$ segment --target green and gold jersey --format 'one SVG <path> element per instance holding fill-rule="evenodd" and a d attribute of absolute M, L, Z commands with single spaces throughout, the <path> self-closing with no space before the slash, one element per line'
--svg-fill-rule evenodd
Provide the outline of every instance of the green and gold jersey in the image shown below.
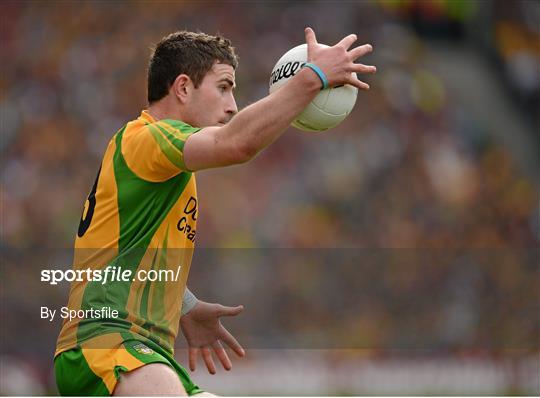
<path fill-rule="evenodd" d="M 182 299 L 191 263 L 196 233 L 197 205 L 195 175 L 186 168 L 183 159 L 183 147 L 187 138 L 199 130 L 177 120 L 155 120 L 144 110 L 139 118 L 130 122 L 117 132 L 108 145 L 96 179 L 85 205 L 75 241 L 74 270 L 91 270 L 83 279 L 72 282 L 67 308 L 86 314 L 93 310 L 101 312 L 104 307 L 117 312 L 117 317 L 89 317 L 65 319 L 57 344 L 56 355 L 95 337 L 109 333 L 125 331 L 150 339 L 171 352 L 178 330 Z M 92 270 L 104 273 L 108 268 L 108 276 L 129 270 L 129 280 L 90 278 Z"/>

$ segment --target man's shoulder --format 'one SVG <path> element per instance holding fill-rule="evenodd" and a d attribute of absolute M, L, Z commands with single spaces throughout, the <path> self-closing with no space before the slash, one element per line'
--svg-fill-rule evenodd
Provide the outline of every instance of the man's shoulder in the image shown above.
<path fill-rule="evenodd" d="M 182 133 L 192 133 L 196 132 L 200 130 L 200 128 L 189 125 L 189 124 L 179 120 L 169 119 L 163 119 L 156 122 L 156 123 L 162 126 L 169 126 L 177 130 Z"/>
<path fill-rule="evenodd" d="M 167 119 L 156 120 L 143 113 L 139 118 L 127 123 L 125 127 L 116 138 L 116 145 L 121 151 L 121 155 L 130 169 L 138 176 L 146 181 L 159 182 L 164 181 L 183 171 L 187 171 L 183 157 L 183 151 L 184 145 L 189 136 L 199 130 L 179 120 Z"/>
<path fill-rule="evenodd" d="M 138 118 L 131 121 L 126 124 L 123 133 L 123 138 L 150 135 L 154 135 L 158 133 L 161 135 L 167 135 L 171 134 L 174 136 L 180 136 L 189 135 L 198 132 L 201 128 L 194 127 L 180 120 L 168 119 L 155 120 L 149 121 Z"/>

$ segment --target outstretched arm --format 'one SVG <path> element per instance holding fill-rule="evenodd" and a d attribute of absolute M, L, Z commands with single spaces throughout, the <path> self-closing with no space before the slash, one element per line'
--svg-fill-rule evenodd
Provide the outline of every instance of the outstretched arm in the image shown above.
<path fill-rule="evenodd" d="M 242 110 L 227 125 L 220 127 L 208 127 L 189 137 L 184 145 L 184 160 L 187 168 L 194 171 L 214 167 L 219 167 L 246 162 L 277 139 L 314 98 L 321 89 L 321 82 L 315 72 L 308 68 L 304 68 L 282 88 Z M 317 42 L 314 31 L 310 28 L 306 28 L 305 33 L 308 50 L 308 61 L 318 66 L 325 74 L 331 87 L 346 84 L 350 84 L 360 89 L 369 89 L 368 85 L 357 78 L 356 73 L 372 73 L 376 71 L 375 67 L 353 62 L 373 49 L 369 44 L 349 49 L 356 40 L 356 35 L 348 35 L 333 47 L 322 46 Z"/>

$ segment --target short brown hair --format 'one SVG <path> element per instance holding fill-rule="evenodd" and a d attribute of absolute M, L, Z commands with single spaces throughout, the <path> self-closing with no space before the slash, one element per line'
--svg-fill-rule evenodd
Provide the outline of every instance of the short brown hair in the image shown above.
<path fill-rule="evenodd" d="M 151 103 L 159 100 L 166 96 L 178 75 L 185 74 L 191 78 L 196 88 L 199 86 L 207 72 L 211 69 L 215 62 L 226 63 L 236 69 L 238 65 L 238 59 L 231 44 L 230 40 L 219 36 L 214 36 L 199 32 L 179 31 L 162 38 L 153 51 L 150 60 L 148 70 L 148 102 Z"/>

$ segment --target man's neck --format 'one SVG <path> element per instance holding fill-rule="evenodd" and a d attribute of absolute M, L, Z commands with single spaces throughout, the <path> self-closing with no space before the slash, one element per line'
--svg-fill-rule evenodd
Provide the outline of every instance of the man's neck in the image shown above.
<path fill-rule="evenodd" d="M 156 120 L 169 119 L 178 120 L 182 120 L 182 116 L 176 107 L 173 106 L 169 103 L 168 98 L 163 98 L 163 99 L 153 103 L 148 106 L 148 113 Z"/>

